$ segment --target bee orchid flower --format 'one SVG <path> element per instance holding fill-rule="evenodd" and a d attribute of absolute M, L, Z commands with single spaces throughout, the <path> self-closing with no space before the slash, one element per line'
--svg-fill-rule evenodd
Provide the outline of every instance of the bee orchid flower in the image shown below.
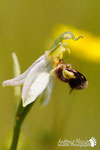
<path fill-rule="evenodd" d="M 85 77 L 81 74 L 75 70 L 70 67 L 70 66 L 65 64 L 63 60 L 63 54 L 66 50 L 68 54 L 70 52 L 68 48 L 63 44 L 63 40 L 67 40 L 71 39 L 74 40 L 78 40 L 81 36 L 77 38 L 74 37 L 73 33 L 68 31 L 69 32 L 65 32 L 59 36 L 50 49 L 50 50 L 45 52 L 45 54 L 40 57 L 23 73 L 17 77 L 3 82 L 3 86 L 14 86 L 23 85 L 22 90 L 22 97 L 23 107 L 24 107 L 33 102 L 34 102 L 39 95 L 42 95 L 44 103 L 44 105 L 47 104 L 50 98 L 51 92 L 52 94 L 53 82 L 53 77 L 55 76 L 62 81 L 69 83 L 70 86 L 72 90 L 75 89 L 82 89 L 87 87 L 88 83 Z"/>

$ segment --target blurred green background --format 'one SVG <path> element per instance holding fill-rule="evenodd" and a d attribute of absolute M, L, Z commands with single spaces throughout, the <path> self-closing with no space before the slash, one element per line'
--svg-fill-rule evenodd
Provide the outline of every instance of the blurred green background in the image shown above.
<path fill-rule="evenodd" d="M 69 0 L 36 0 L 38 1 L 30 0 L 20 0 L 15 1 L 11 0 L 4 0 L 0 2 L 0 69 L 1 67 L 0 76 L 0 83 L 1 85 L 3 80 L 14 77 L 13 76 L 11 53 L 16 52 L 20 63 L 22 72 L 30 66 L 39 56 L 43 54 L 46 49 L 48 49 L 47 44 L 50 38 L 52 39 L 52 30 L 55 25 L 58 24 L 72 25 L 79 29 L 83 29 L 88 31 L 100 37 L 100 1 L 98 0 L 95 1 L 91 0 Z M 22 150 L 45 150 L 50 150 L 83 149 L 93 149 L 90 147 L 86 148 L 68 147 L 58 147 L 57 145 L 60 138 L 69 140 L 78 138 L 83 139 L 89 139 L 94 136 L 97 140 L 96 150 L 100 150 L 100 83 L 100 64 L 83 60 L 77 58 L 72 54 L 68 59 L 68 63 L 71 63 L 73 67 L 83 73 L 87 77 L 89 84 L 88 88 L 84 90 L 80 91 L 74 91 L 70 96 L 68 85 L 57 80 L 55 80 L 55 85 L 51 100 L 47 106 L 43 108 L 40 104 L 39 99 L 35 104 L 30 112 L 23 125 L 22 132 L 23 135 L 21 141 Z M 0 85 L 0 104 L 0 149 L 3 149 L 5 146 L 5 141 L 8 142 L 7 139 L 10 139 L 12 132 L 13 127 L 14 109 L 13 91 L 12 88 L 3 88 Z"/>

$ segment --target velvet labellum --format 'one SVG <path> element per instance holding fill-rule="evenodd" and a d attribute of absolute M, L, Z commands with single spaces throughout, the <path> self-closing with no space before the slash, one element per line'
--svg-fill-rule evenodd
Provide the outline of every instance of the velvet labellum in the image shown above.
<path fill-rule="evenodd" d="M 69 67 L 69 65 L 67 65 L 62 61 L 58 66 L 58 67 L 53 70 L 52 73 L 59 79 L 64 82 L 68 83 L 71 88 L 71 92 L 73 89 L 82 89 L 87 88 L 88 84 L 88 82 L 84 75 L 83 75 L 79 72 Z"/>

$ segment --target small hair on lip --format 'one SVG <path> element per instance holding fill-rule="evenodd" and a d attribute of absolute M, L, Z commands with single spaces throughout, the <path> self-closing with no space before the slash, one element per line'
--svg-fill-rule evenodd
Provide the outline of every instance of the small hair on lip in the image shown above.
<path fill-rule="evenodd" d="M 87 88 L 88 86 L 88 81 L 85 81 L 84 86 L 84 88 Z"/>

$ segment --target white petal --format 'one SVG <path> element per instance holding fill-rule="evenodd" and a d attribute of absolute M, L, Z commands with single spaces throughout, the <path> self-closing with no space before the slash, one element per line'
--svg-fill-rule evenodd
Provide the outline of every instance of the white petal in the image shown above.
<path fill-rule="evenodd" d="M 24 83 L 24 79 L 32 68 L 33 67 L 43 59 L 45 58 L 45 55 L 43 55 L 37 59 L 26 71 L 17 77 L 9 80 L 4 81 L 2 85 L 5 87 L 6 86 L 13 86 L 22 85 Z"/>
<path fill-rule="evenodd" d="M 41 56 L 29 67 L 22 75 L 26 76 L 33 67 L 38 63 L 45 58 L 45 54 Z"/>
<path fill-rule="evenodd" d="M 49 81 L 50 74 L 46 72 L 41 72 L 33 82 L 30 87 L 27 91 L 28 92 L 24 95 L 23 96 L 22 101 L 23 99 L 23 107 L 24 107 L 36 100 L 36 99 L 44 90 L 47 86 Z"/>
<path fill-rule="evenodd" d="M 51 97 L 52 92 L 54 84 L 54 81 L 52 76 L 50 76 L 49 82 L 47 86 L 47 87 L 42 94 L 41 101 L 41 102 L 43 106 L 47 105 Z"/>
<path fill-rule="evenodd" d="M 22 91 L 22 99 L 24 99 L 26 97 L 27 93 L 27 92 L 29 89 L 31 85 L 40 72 L 42 72 L 46 66 L 47 64 L 46 60 L 44 59 L 41 60 L 41 61 L 34 66 L 33 67 L 28 74 L 25 80 Z"/>
<path fill-rule="evenodd" d="M 17 81 L 11 81 L 12 79 L 4 81 L 3 80 L 3 84 L 1 84 L 5 87 L 6 86 L 18 86 L 23 84 L 24 83 L 24 79 Z"/>

